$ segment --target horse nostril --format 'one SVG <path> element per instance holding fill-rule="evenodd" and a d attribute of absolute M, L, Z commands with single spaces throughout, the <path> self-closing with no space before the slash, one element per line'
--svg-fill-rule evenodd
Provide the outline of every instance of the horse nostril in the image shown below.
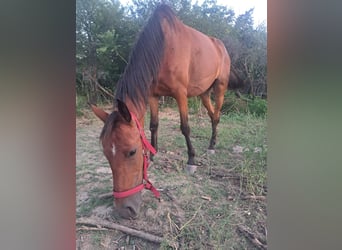
<path fill-rule="evenodd" d="M 139 214 L 141 201 L 142 201 L 140 192 L 131 196 L 121 200 L 120 199 L 116 200 L 115 201 L 115 206 L 119 214 L 122 218 L 129 219 L 135 219 L 137 218 Z"/>
<path fill-rule="evenodd" d="M 126 208 L 128 211 L 128 212 L 132 218 L 133 218 L 137 217 L 137 213 L 136 212 L 131 206 L 127 206 Z"/>

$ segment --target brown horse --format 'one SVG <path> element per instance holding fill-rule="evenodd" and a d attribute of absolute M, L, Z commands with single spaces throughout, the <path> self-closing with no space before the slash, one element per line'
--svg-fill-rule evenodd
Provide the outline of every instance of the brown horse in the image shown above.
<path fill-rule="evenodd" d="M 230 58 L 223 43 L 217 39 L 206 35 L 182 23 L 167 5 L 162 4 L 158 6 L 142 31 L 131 53 L 127 67 L 117 85 L 114 111 L 110 114 L 92 105 L 93 112 L 105 123 L 100 138 L 102 142 L 104 153 L 110 164 L 112 170 L 114 187 L 115 205 L 120 215 L 125 218 L 133 218 L 138 215 L 141 199 L 141 191 L 144 187 L 152 190 L 158 196 L 157 192 L 147 178 L 147 150 L 154 150 L 144 138 L 143 129 L 144 117 L 149 103 L 151 114 L 150 127 L 151 133 L 151 145 L 157 149 L 158 114 L 158 101 L 160 96 L 170 96 L 176 99 L 180 114 L 180 128 L 185 137 L 188 151 L 188 165 L 194 165 L 195 152 L 190 140 L 190 129 L 188 123 L 188 106 L 187 101 L 188 97 L 200 96 L 210 116 L 212 125 L 212 132 L 209 149 L 213 151 L 216 143 L 217 131 L 224 94 L 227 88 L 230 71 Z M 215 96 L 215 108 L 211 102 L 210 95 L 212 91 Z"/>

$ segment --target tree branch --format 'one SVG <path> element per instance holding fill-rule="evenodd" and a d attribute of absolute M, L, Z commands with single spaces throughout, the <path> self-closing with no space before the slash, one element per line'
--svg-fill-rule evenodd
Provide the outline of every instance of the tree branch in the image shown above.
<path fill-rule="evenodd" d="M 91 226 L 99 228 L 99 226 L 102 227 L 118 230 L 131 235 L 142 238 L 149 241 L 157 243 L 161 243 L 163 240 L 163 238 L 158 236 L 154 235 L 141 231 L 140 231 L 124 226 L 98 218 L 80 218 L 76 220 L 76 224 L 79 224 Z"/>
<path fill-rule="evenodd" d="M 250 199 L 255 200 L 266 201 L 266 196 L 262 196 L 250 195 L 244 195 L 246 196 L 242 196 L 241 199 L 245 200 Z"/>
<path fill-rule="evenodd" d="M 100 84 L 97 79 L 96 80 L 93 76 L 89 75 L 89 76 L 91 79 L 96 85 L 96 86 L 100 88 L 100 90 L 101 90 L 106 94 L 111 97 L 114 98 L 114 95 L 107 90 L 101 85 Z"/>
<path fill-rule="evenodd" d="M 107 192 L 109 193 L 105 193 L 98 196 L 99 199 L 104 199 L 113 198 L 113 192 Z"/>

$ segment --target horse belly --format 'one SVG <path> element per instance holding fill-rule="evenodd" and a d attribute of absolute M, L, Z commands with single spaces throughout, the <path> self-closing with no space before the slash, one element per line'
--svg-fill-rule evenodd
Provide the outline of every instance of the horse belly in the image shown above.
<path fill-rule="evenodd" d="M 211 87 L 211 86 L 217 77 L 219 73 L 220 69 L 220 59 L 214 46 L 210 43 L 198 47 L 193 50 L 192 57 L 189 70 L 189 85 L 188 90 L 191 96 L 196 96 L 201 94 Z"/>
<path fill-rule="evenodd" d="M 206 77 L 201 79 L 197 79 L 196 81 L 190 81 L 189 85 L 188 86 L 188 97 L 198 96 L 202 94 L 209 89 L 215 80 L 215 77 L 211 76 L 210 77 Z"/>

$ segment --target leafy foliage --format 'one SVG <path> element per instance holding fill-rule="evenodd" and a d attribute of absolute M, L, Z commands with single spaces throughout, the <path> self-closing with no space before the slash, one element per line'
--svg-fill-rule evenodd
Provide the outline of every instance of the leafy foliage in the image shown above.
<path fill-rule="evenodd" d="M 121 46 L 131 44 L 124 41 L 122 41 L 122 37 L 130 38 L 130 36 L 122 36 L 122 30 L 130 30 L 125 27 L 124 9 L 121 6 L 119 1 L 91 0 L 76 0 L 76 35 L 77 87 L 77 91 L 81 94 L 86 95 L 92 101 L 96 102 L 98 98 L 99 92 L 98 88 L 99 84 L 111 89 L 111 83 L 118 80 L 121 71 L 123 71 L 125 65 L 116 62 L 118 58 L 124 51 Z"/>
<path fill-rule="evenodd" d="M 224 114 L 239 113 L 249 113 L 256 116 L 261 117 L 265 117 L 267 114 L 267 102 L 266 100 L 259 97 L 244 96 L 239 98 L 233 93 L 229 91 L 227 92 L 226 92 L 224 101 L 221 112 Z"/>
<path fill-rule="evenodd" d="M 86 96 L 89 101 L 94 102 L 109 97 L 108 92 L 114 92 L 116 84 L 125 68 L 131 50 L 140 31 L 154 9 L 161 2 L 157 0 L 133 0 L 131 5 L 122 5 L 119 0 L 76 0 L 76 60 L 77 64 L 76 77 L 76 86 L 78 94 Z M 253 96 L 267 97 L 267 86 L 266 82 L 267 62 L 266 38 L 267 34 L 265 25 L 261 25 L 255 28 L 253 20 L 253 8 L 242 15 L 236 16 L 233 10 L 218 4 L 216 0 L 204 0 L 201 5 L 197 2 L 193 4 L 191 0 L 165 0 L 164 2 L 172 7 L 180 19 L 186 24 L 208 35 L 216 37 L 223 41 L 232 59 L 232 66 L 241 78 L 247 83 L 242 92 Z"/>
<path fill-rule="evenodd" d="M 246 106 L 246 101 L 236 97 L 235 94 L 229 91 L 225 93 L 225 96 L 224 101 L 221 112 L 224 114 L 237 113 L 247 113 L 248 109 L 247 104 Z"/>
<path fill-rule="evenodd" d="M 249 112 L 257 116 L 266 116 L 267 112 L 267 104 L 266 100 L 259 98 L 261 97 L 256 97 L 255 99 L 249 102 L 248 103 Z"/>
<path fill-rule="evenodd" d="M 84 114 L 83 110 L 85 109 L 87 102 L 84 96 L 78 95 L 76 95 L 76 116 L 79 117 L 84 115 Z"/>

